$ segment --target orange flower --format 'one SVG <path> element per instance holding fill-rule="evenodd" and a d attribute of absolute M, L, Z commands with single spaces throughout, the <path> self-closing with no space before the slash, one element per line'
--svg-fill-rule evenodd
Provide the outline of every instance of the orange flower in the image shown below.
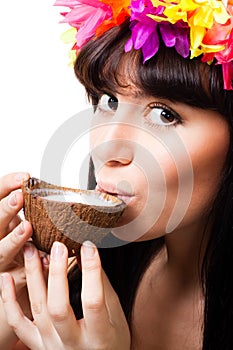
<path fill-rule="evenodd" d="M 98 0 L 101 2 L 111 7 L 112 11 L 112 19 L 105 20 L 98 28 L 95 35 L 99 36 L 105 32 L 112 27 L 119 25 L 124 22 L 126 18 L 130 17 L 130 0 L 120 0 L 116 1 L 110 0 Z"/>

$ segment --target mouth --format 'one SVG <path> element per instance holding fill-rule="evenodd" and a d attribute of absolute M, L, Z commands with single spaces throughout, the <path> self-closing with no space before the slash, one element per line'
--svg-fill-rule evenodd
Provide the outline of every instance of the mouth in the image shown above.
<path fill-rule="evenodd" d="M 111 184 L 103 183 L 99 181 L 98 182 L 95 189 L 97 191 L 106 193 L 110 195 L 112 195 L 120 199 L 128 205 L 132 200 L 134 197 L 134 195 L 130 193 L 128 193 L 122 189 L 119 189 L 115 186 Z"/>

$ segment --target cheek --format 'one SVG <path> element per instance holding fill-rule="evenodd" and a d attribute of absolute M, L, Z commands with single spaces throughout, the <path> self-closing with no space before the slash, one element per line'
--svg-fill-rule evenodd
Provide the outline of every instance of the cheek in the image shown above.
<path fill-rule="evenodd" d="M 222 138 L 220 138 L 218 143 L 218 138 L 214 139 L 209 139 L 201 145 L 201 150 L 198 154 L 192 153 L 192 159 L 194 174 L 194 181 L 193 200 L 195 200 L 196 205 L 200 206 L 203 210 L 207 210 L 208 207 L 210 207 L 217 194 L 220 184 L 227 154 L 228 148 L 228 142 L 224 142 Z"/>
<path fill-rule="evenodd" d="M 104 139 L 103 135 L 107 132 L 107 128 L 103 126 L 101 127 L 93 127 L 93 125 L 91 131 L 90 129 L 89 138 L 89 142 L 91 151 L 93 149 L 103 142 Z"/>
<path fill-rule="evenodd" d="M 192 194 L 188 208 L 184 218 L 188 222 L 193 222 L 207 216 L 219 189 L 222 176 L 229 147 L 229 131 L 225 122 L 218 121 L 220 122 L 211 130 L 211 124 L 203 125 L 203 129 L 195 130 L 193 132 L 193 137 L 188 140 L 184 139 L 186 143 L 193 169 L 193 187 Z"/>
<path fill-rule="evenodd" d="M 158 177 L 154 176 L 154 182 L 150 184 L 151 202 L 151 208 L 150 213 L 162 211 L 152 228 L 141 238 L 142 240 L 160 236 L 166 233 L 198 223 L 202 224 L 210 209 L 219 189 L 221 179 L 229 146 L 229 133 L 227 124 L 218 125 L 214 128 L 214 132 L 210 132 L 210 124 L 202 125 L 201 130 L 193 128 L 192 132 L 179 135 L 185 147 L 185 153 L 181 148 L 179 152 L 170 152 L 170 156 L 164 151 L 160 150 L 154 154 L 154 159 L 157 159 L 166 181 L 165 198 L 165 202 L 160 202 L 158 194 L 164 190 Z M 145 215 L 145 221 L 147 220 Z"/>
<path fill-rule="evenodd" d="M 134 165 L 133 174 L 131 178 L 131 183 L 133 183 L 136 195 L 135 201 L 127 207 L 125 214 L 120 222 L 120 225 L 127 225 L 113 231 L 118 238 L 129 240 L 143 240 L 164 234 L 166 225 L 176 202 L 178 191 L 178 178 L 176 165 L 171 155 L 167 153 L 167 150 L 158 145 L 156 146 L 157 152 L 152 154 L 153 153 L 148 152 L 146 157 L 140 157 L 140 164 L 138 161 L 138 166 Z"/>

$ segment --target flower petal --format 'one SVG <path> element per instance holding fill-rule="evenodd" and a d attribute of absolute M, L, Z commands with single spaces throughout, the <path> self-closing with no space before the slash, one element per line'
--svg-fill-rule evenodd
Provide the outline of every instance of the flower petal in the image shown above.
<path fill-rule="evenodd" d="M 233 90 L 233 62 L 230 62 L 222 64 L 222 68 L 224 84 L 224 89 L 229 90 Z"/>
<path fill-rule="evenodd" d="M 148 38 L 146 42 L 143 46 L 142 48 L 143 58 L 143 63 L 153 57 L 157 52 L 159 48 L 159 39 L 158 34 L 156 29 Z"/>
<path fill-rule="evenodd" d="M 162 38 L 164 42 L 167 47 L 171 47 L 175 46 L 176 40 L 176 36 L 170 24 L 171 23 L 163 22 L 165 23 L 160 23 L 159 27 Z"/>
<path fill-rule="evenodd" d="M 126 43 L 125 46 L 125 52 L 127 52 L 131 51 L 131 50 L 133 47 L 133 41 L 131 37 Z"/>
<path fill-rule="evenodd" d="M 103 21 L 105 17 L 105 14 L 100 8 L 96 10 L 92 17 L 85 21 L 78 31 L 76 36 L 77 42 L 78 47 L 81 48 L 91 37 L 95 35 L 95 32 L 98 27 Z"/>
<path fill-rule="evenodd" d="M 134 27 L 132 33 L 132 39 L 134 43 L 134 47 L 136 50 L 141 48 L 145 43 L 148 38 L 153 31 L 156 26 L 150 27 L 148 27 L 143 24 L 139 22 Z"/>

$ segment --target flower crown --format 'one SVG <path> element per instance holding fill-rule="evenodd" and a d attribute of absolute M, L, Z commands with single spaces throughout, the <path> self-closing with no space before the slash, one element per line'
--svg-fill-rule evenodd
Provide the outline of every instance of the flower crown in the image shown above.
<path fill-rule="evenodd" d="M 112 27 L 117 26 L 129 18 L 130 22 L 131 38 L 126 42 L 125 51 L 128 52 L 132 49 L 138 50 L 142 49 L 143 59 L 144 62 L 148 60 L 155 55 L 159 48 L 159 32 L 164 44 L 168 47 L 174 47 L 179 54 L 185 58 L 189 56 L 192 58 L 202 55 L 202 61 L 209 64 L 213 63 L 222 65 L 222 69 L 224 82 L 224 89 L 229 90 L 233 90 L 233 0 L 115 0 L 56 0 L 54 6 L 63 6 L 69 8 L 69 12 L 60 13 L 65 17 L 61 22 L 67 23 L 72 27 L 64 33 L 63 38 L 64 42 L 73 42 L 72 51 L 73 60 L 75 59 L 80 49 L 93 37 L 98 37 Z"/>

